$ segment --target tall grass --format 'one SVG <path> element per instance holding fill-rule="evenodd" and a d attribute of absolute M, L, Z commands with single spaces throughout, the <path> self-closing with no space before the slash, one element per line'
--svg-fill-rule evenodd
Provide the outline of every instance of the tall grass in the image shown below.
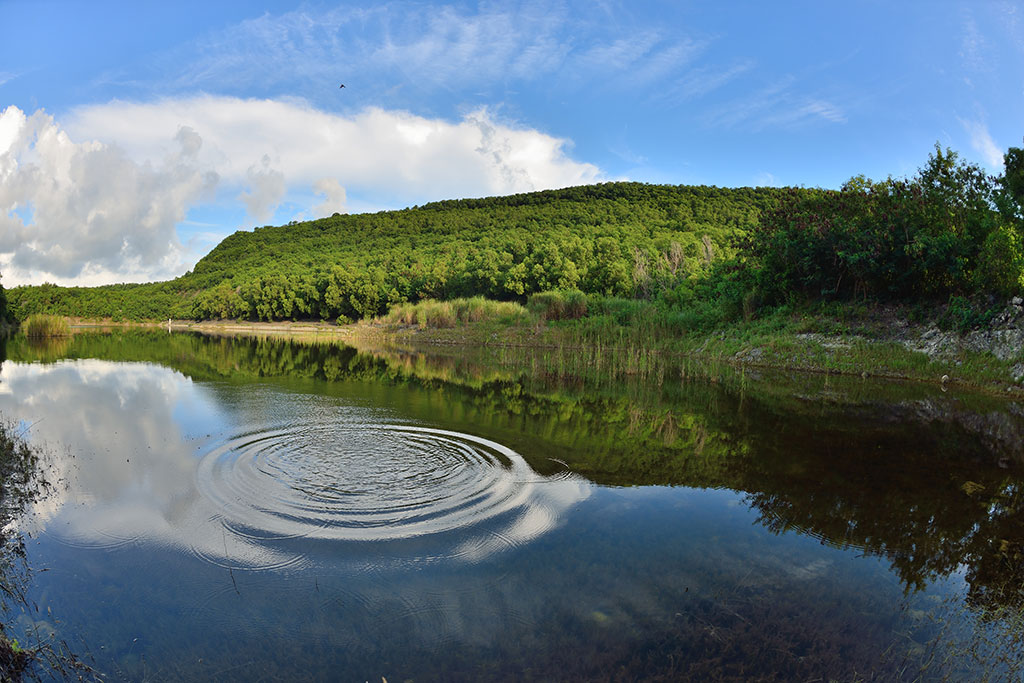
<path fill-rule="evenodd" d="M 530 314 L 522 305 L 515 302 L 505 302 L 489 300 L 479 296 L 466 299 L 457 299 L 448 301 L 425 300 L 414 304 L 408 303 L 395 305 L 383 319 L 387 323 L 401 325 L 415 325 L 421 328 L 451 328 L 460 323 L 483 322 L 487 321 L 510 325 L 521 324 L 530 320 Z"/>
<path fill-rule="evenodd" d="M 61 337 L 70 335 L 70 327 L 66 318 L 52 315 L 42 314 L 32 314 L 26 318 L 23 324 L 26 336 L 34 338 L 49 337 Z"/>
<path fill-rule="evenodd" d="M 544 320 L 578 319 L 587 315 L 588 311 L 588 296 L 580 290 L 554 290 L 534 294 L 529 297 L 527 304 L 527 309 Z"/>

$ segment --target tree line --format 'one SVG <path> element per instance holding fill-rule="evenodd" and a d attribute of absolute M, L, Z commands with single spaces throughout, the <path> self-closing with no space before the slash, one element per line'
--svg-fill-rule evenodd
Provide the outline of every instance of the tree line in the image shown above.
<path fill-rule="evenodd" d="M 648 296 L 685 279 L 697 279 L 708 272 L 712 263 L 734 253 L 734 241 L 755 227 L 762 213 L 777 204 L 784 191 L 771 188 L 727 188 L 610 183 L 492 198 L 444 201 L 398 211 L 331 217 L 315 221 L 238 232 L 226 238 L 184 276 L 168 282 L 88 288 L 47 285 L 11 289 L 12 304 L 19 316 L 39 311 L 68 315 L 122 319 L 207 318 L 349 320 L 379 315 L 395 303 L 482 295 L 491 299 L 524 301 L 531 293 L 556 289 L 573 289 L 619 297 Z"/>

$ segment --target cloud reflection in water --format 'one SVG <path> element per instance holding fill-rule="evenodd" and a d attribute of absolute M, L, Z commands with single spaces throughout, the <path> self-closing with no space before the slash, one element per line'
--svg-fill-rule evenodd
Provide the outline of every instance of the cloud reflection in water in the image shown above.
<path fill-rule="evenodd" d="M 197 385 L 182 374 L 156 365 L 84 360 L 50 365 L 5 362 L 0 378 L 0 414 L 31 424 L 30 440 L 47 446 L 56 476 L 66 483 L 35 508 L 30 525 L 62 542 L 78 546 L 109 547 L 130 543 L 155 543 L 188 551 L 212 563 L 232 568 L 263 569 L 303 566 L 329 550 L 331 561 L 385 564 L 447 560 L 478 561 L 504 549 L 524 544 L 557 526 L 567 509 L 590 495 L 590 484 L 574 476 L 540 476 L 516 452 L 481 437 L 398 422 L 385 411 L 350 405 L 331 397 L 287 393 L 269 386 Z"/>

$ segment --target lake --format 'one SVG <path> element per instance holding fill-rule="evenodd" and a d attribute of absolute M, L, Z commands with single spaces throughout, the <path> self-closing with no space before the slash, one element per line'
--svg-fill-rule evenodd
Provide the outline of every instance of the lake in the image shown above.
<path fill-rule="evenodd" d="M 361 349 L 318 340 L 249 339 L 135 330 L 89 333 L 42 346 L 17 337 L 7 343 L 0 375 L 0 415 L 40 453 L 37 490 L 7 526 L 8 543 L 24 540 L 22 602 L 8 601 L 4 629 L 22 644 L 59 643 L 112 680 L 835 680 L 1013 680 L 1021 674 L 1024 595 L 1024 408 L 1010 401 L 935 387 L 782 373 L 607 351 Z"/>

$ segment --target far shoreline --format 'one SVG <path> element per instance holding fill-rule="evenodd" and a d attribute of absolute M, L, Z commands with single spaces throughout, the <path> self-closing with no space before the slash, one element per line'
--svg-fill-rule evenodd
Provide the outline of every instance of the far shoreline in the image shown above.
<path fill-rule="evenodd" d="M 665 358 L 679 358 L 753 369 L 769 369 L 810 374 L 849 376 L 888 381 L 907 381 L 966 389 L 1011 399 L 1024 398 L 1024 383 L 1013 376 L 1013 369 L 990 353 L 965 350 L 935 355 L 914 349 L 910 343 L 853 334 L 792 333 L 778 330 L 768 334 L 751 334 L 740 322 L 733 330 L 685 335 L 669 343 L 633 344 L 582 343 L 579 331 L 558 324 L 504 325 L 491 322 L 462 323 L 446 328 L 425 328 L 374 321 L 340 324 L 317 320 L 260 322 L 229 320 L 120 322 L 74 318 L 69 319 L 72 330 L 161 329 L 171 332 L 193 332 L 214 336 L 270 337 L 320 343 L 337 341 L 364 350 L 376 347 L 400 348 L 423 352 L 459 348 L 516 348 L 544 350 L 580 351 L 594 346 L 609 354 L 650 354 Z M 928 333 L 916 330 L 923 337 Z"/>

